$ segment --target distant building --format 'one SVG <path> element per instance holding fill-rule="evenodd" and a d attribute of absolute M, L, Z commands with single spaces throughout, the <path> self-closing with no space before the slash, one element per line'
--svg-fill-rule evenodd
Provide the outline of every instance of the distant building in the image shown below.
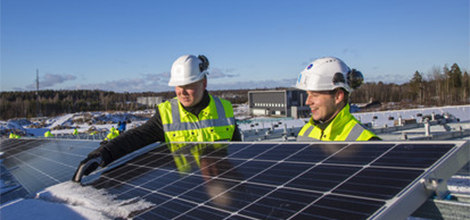
<path fill-rule="evenodd" d="M 138 97 L 137 99 L 137 103 L 141 105 L 145 105 L 150 107 L 154 107 L 159 104 L 163 102 L 163 97 L 157 96 L 155 97 Z"/>
<path fill-rule="evenodd" d="M 289 89 L 290 90 L 278 90 L 256 91 L 249 91 L 248 96 L 250 112 L 252 115 L 261 116 L 268 116 L 291 117 L 295 118 L 308 117 L 309 115 L 309 107 L 305 106 L 305 102 L 307 95 L 305 91 Z"/>
<path fill-rule="evenodd" d="M 226 92 L 228 93 L 224 93 L 218 96 L 219 97 L 225 99 L 232 99 L 237 98 L 240 96 L 237 94 L 233 94 L 235 93 Z"/>

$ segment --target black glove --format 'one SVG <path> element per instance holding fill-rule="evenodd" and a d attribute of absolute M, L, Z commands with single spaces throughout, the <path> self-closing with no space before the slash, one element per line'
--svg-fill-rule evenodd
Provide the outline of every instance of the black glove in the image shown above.
<path fill-rule="evenodd" d="M 92 172 L 96 170 L 103 162 L 103 158 L 102 158 L 101 154 L 93 152 L 88 155 L 88 156 L 85 160 L 81 161 L 72 179 L 75 182 L 81 182 L 82 176 L 84 175 L 88 175 Z"/>

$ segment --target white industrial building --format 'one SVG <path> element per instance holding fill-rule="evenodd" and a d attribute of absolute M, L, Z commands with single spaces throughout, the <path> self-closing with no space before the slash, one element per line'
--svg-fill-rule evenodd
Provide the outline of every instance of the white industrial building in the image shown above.
<path fill-rule="evenodd" d="M 154 107 L 159 104 L 163 102 L 163 97 L 159 96 L 154 96 L 156 97 L 138 97 L 137 99 L 137 103 L 141 105 L 145 105 L 150 107 Z"/>

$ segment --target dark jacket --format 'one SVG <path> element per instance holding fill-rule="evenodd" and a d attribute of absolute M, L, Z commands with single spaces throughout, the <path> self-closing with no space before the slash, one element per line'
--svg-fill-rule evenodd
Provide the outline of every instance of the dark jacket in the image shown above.
<path fill-rule="evenodd" d="M 97 153 L 101 154 L 103 161 L 102 167 L 125 155 L 155 142 L 165 142 L 164 131 L 159 111 L 157 106 L 155 114 L 143 125 L 133 129 L 128 130 L 122 134 L 106 143 L 104 143 L 97 149 L 89 154 Z M 208 92 L 205 90 L 202 101 L 193 107 L 183 107 L 188 111 L 195 115 L 198 115 L 200 111 L 207 107 L 209 105 L 210 99 Z M 231 141 L 241 141 L 241 137 L 237 124 Z"/>

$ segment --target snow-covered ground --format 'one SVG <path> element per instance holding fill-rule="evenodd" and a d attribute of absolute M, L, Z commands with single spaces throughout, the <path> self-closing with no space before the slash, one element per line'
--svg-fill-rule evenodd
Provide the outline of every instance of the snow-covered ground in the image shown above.
<path fill-rule="evenodd" d="M 125 201 L 115 200 L 112 196 L 93 188 L 86 187 L 70 182 L 65 182 L 48 188 L 38 194 L 37 198 L 23 199 L 5 204 L 0 207 L 1 219 L 106 219 L 125 218 L 128 213 L 151 206 L 148 202 L 139 200 Z M 43 136 L 45 131 L 50 130 L 57 137 L 71 134 L 75 126 L 81 134 L 86 134 L 94 130 L 105 133 L 112 127 L 116 127 L 119 121 L 130 121 L 126 128 L 129 129 L 139 126 L 148 120 L 138 115 L 151 114 L 151 112 L 130 112 L 114 114 L 99 112 L 83 113 L 68 114 L 58 117 L 48 119 L 42 122 L 44 126 L 40 126 L 40 122 L 21 119 L 6 121 L 0 121 L 0 133 L 7 135 L 11 129 L 30 136 Z M 460 120 L 460 125 L 470 129 L 470 105 L 464 106 L 454 106 L 394 111 L 361 113 L 353 114 L 364 123 L 370 123 L 377 128 L 394 126 L 394 121 L 399 118 L 406 119 L 416 119 L 419 123 L 425 115 L 450 113 Z M 249 110 L 247 105 L 238 105 L 235 112 L 239 127 L 246 137 L 253 137 L 257 135 L 275 134 L 286 131 L 297 131 L 304 125 L 308 118 L 301 119 L 260 117 L 252 118 L 248 115 Z M 470 194 L 470 177 L 466 175 L 455 175 L 448 181 L 450 191 L 459 193 Z M 4 191 L 9 185 L 2 180 L 1 186 Z"/>
<path fill-rule="evenodd" d="M 57 117 L 47 119 L 41 122 L 22 119 L 17 119 L 6 121 L 0 121 L 0 134 L 8 135 L 10 130 L 15 130 L 30 136 L 43 136 L 45 131 L 50 130 L 55 135 L 60 135 L 71 134 L 76 127 L 78 132 L 84 134 L 95 130 L 106 133 L 112 126 L 116 128 L 119 121 L 128 121 L 127 130 L 141 125 L 149 119 L 140 115 L 152 115 L 154 111 L 150 111 L 108 113 L 102 112 L 87 112 L 68 114 Z M 403 120 L 414 119 L 418 122 L 422 121 L 424 116 L 441 115 L 452 115 L 461 122 L 467 122 L 465 127 L 470 127 L 470 105 L 463 105 L 461 106 L 450 106 L 440 107 L 376 112 L 354 113 L 355 117 L 365 124 L 369 123 L 375 128 L 392 127 L 400 117 Z M 296 128 L 301 128 L 308 120 L 308 118 L 295 119 L 291 118 L 250 117 L 249 112 L 249 107 L 246 105 L 237 105 L 234 111 L 240 130 L 244 132 L 267 129 L 280 130 Z"/>

